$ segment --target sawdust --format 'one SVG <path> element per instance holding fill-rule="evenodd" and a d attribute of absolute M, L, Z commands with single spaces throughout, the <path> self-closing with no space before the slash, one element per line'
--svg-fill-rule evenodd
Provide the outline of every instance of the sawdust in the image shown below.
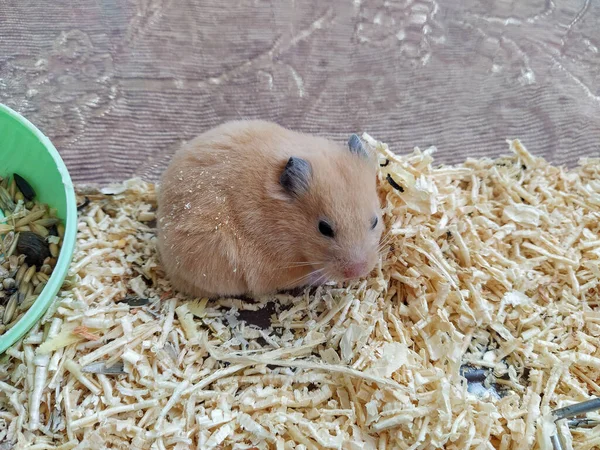
<path fill-rule="evenodd" d="M 550 410 L 600 395 L 600 159 L 586 160 L 571 172 L 529 155 L 518 141 L 510 142 L 513 156 L 493 160 L 468 160 L 462 166 L 434 168 L 431 149 L 400 158 L 366 135 L 362 136 L 380 156 L 379 184 L 387 232 L 382 261 L 371 277 L 348 286 L 323 287 L 296 297 L 285 295 L 270 296 L 253 303 L 236 299 L 188 301 L 174 295 L 157 262 L 153 229 L 154 187 L 137 179 L 102 191 L 79 189 L 91 201 L 80 214 L 78 244 L 68 287 L 41 322 L 20 342 L 8 350 L 0 362 L 0 448 L 59 449 L 81 448 L 162 449 L 212 448 L 342 449 L 511 449 L 550 448 Z M 600 427 L 566 429 L 568 445 L 578 449 L 599 448 Z M 259 318 L 262 309 L 273 313 L 270 327 L 261 330 L 241 319 Z M 466 383 L 466 372 L 479 369 L 486 379 L 477 386 Z"/>

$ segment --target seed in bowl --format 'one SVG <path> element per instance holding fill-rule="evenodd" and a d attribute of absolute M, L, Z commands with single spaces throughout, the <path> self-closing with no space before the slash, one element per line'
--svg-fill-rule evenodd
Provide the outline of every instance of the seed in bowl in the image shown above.
<path fill-rule="evenodd" d="M 0 335 L 14 326 L 33 304 L 46 285 L 55 267 L 63 240 L 65 230 L 64 225 L 57 215 L 57 211 L 46 204 L 36 201 L 36 192 L 25 178 L 15 173 L 10 177 L 0 178 L 0 207 L 5 217 L 0 219 Z"/>

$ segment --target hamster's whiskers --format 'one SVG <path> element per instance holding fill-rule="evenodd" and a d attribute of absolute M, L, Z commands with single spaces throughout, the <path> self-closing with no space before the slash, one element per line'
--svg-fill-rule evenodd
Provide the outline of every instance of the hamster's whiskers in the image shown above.
<path fill-rule="evenodd" d="M 326 269 L 322 268 L 321 269 L 317 269 L 303 276 L 299 277 L 291 282 L 292 285 L 295 285 L 299 283 L 303 282 L 307 280 L 312 276 L 320 273 L 321 274 L 318 279 L 319 280 L 323 277 L 323 273 L 322 272 Z"/>
<path fill-rule="evenodd" d="M 381 240 L 377 250 L 377 253 L 381 253 L 381 252 L 390 242 L 392 240 L 391 231 L 388 231 L 383 237 Z"/>
<path fill-rule="evenodd" d="M 320 261 L 316 261 L 312 262 L 293 262 L 286 266 L 281 267 L 282 270 L 293 268 L 298 268 L 308 266 L 320 266 L 324 265 L 324 262 Z"/>

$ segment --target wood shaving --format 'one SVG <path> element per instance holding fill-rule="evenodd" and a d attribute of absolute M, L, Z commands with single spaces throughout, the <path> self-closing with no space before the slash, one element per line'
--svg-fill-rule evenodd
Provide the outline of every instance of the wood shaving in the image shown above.
<path fill-rule="evenodd" d="M 592 398 L 600 388 L 600 159 L 585 159 L 573 171 L 555 167 L 529 154 L 517 140 L 509 143 L 514 155 L 498 159 L 469 160 L 459 167 L 433 167 L 433 149 L 397 156 L 366 134 L 363 138 L 380 158 L 379 188 L 387 231 L 381 261 L 370 277 L 347 286 L 323 286 L 295 297 L 285 294 L 265 297 L 254 303 L 237 299 L 185 299 L 173 293 L 158 263 L 152 226 L 156 199 L 154 186 L 136 179 L 98 191 L 87 187 L 78 190 L 90 200 L 80 210 L 78 242 L 70 280 L 42 321 L 4 355 L 0 362 L 0 448 L 79 449 L 115 448 L 120 449 L 317 449 L 324 448 L 363 449 L 550 449 L 550 434 L 560 425 L 570 449 L 599 449 L 599 427 L 571 429 L 548 420 L 553 409 Z M 259 315 L 268 310 L 272 326 L 261 330 L 242 319 Z M 484 374 L 478 386 L 468 384 L 463 374 L 470 367 Z M 590 413 L 589 420 L 600 420 L 598 413 Z"/>

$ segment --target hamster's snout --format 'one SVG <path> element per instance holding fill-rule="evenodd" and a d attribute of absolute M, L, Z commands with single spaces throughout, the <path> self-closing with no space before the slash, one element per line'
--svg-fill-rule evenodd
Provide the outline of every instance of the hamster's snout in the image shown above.
<path fill-rule="evenodd" d="M 359 278 L 368 274 L 369 270 L 369 265 L 367 259 L 359 259 L 361 260 L 354 261 L 344 266 L 342 270 L 345 279 L 352 279 Z"/>

